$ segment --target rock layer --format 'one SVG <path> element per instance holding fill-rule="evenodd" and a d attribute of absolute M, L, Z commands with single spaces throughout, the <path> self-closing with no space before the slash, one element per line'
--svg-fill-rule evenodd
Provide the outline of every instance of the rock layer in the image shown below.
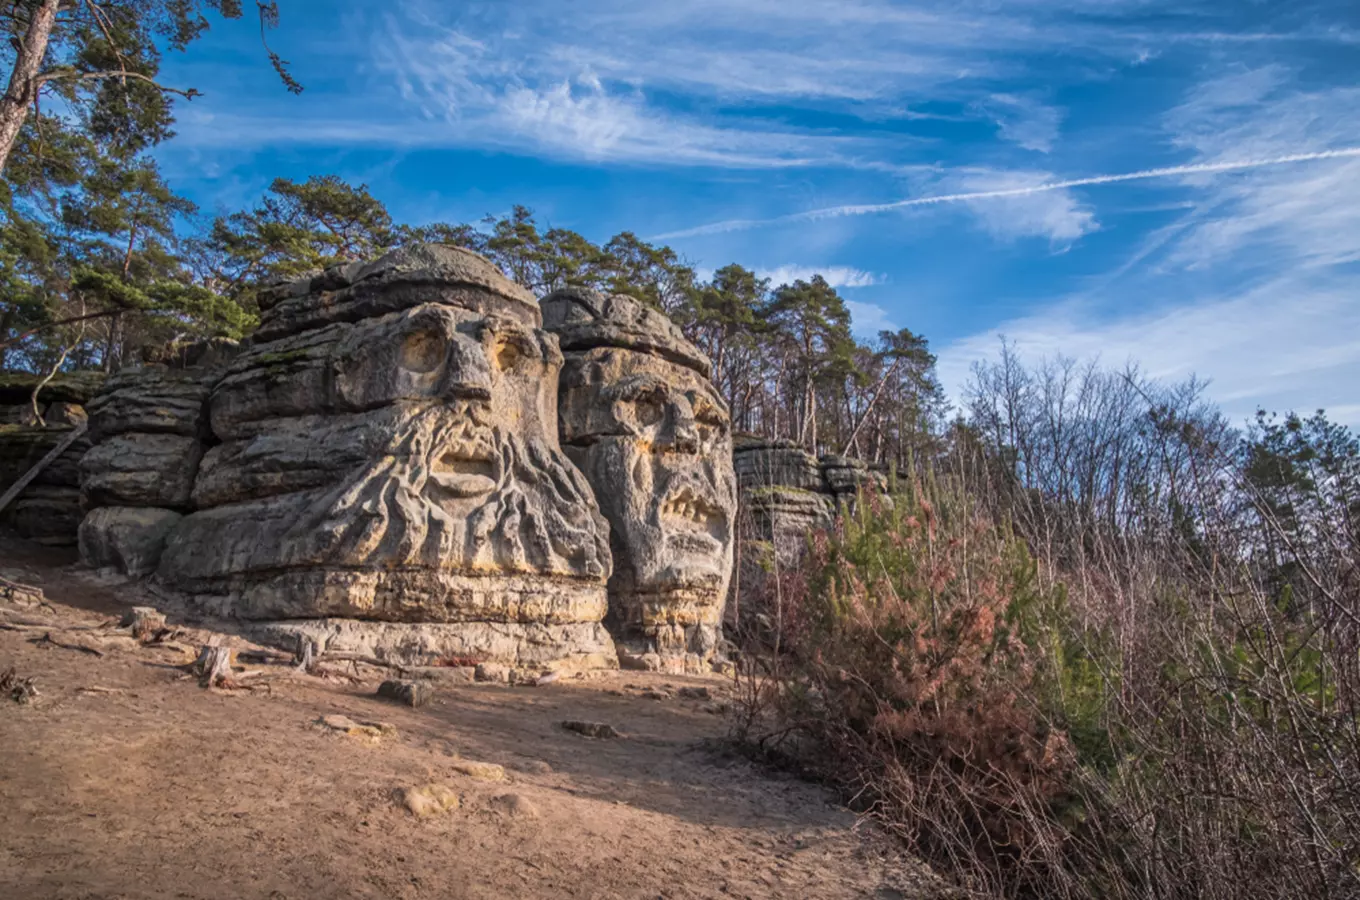
<path fill-rule="evenodd" d="M 86 419 L 83 403 L 97 390 L 103 373 L 75 373 L 58 376 L 39 390 L 38 409 L 44 422 L 40 424 L 33 411 L 32 394 L 42 376 L 22 373 L 0 374 L 0 494 L 21 478 L 69 435 L 73 427 Z M 91 445 L 87 433 L 76 440 L 52 462 L 0 513 L 0 521 L 21 536 L 47 545 L 64 546 L 76 544 L 77 529 L 83 514 L 78 464 Z"/>
<path fill-rule="evenodd" d="M 755 602 L 741 606 L 743 615 L 759 609 L 774 573 L 790 571 L 801 562 L 810 533 L 831 527 L 842 506 L 854 502 L 862 489 L 882 493 L 887 489 L 887 477 L 860 460 L 830 454 L 817 458 L 792 441 L 746 437 L 737 441 L 733 455 L 740 496 L 740 571 L 736 580 L 740 590 Z"/>
<path fill-rule="evenodd" d="M 723 607 L 732 570 L 736 489 L 731 462 L 730 418 L 725 404 L 708 379 L 709 362 L 666 317 L 627 297 L 574 289 L 554 293 L 543 300 L 545 327 L 559 335 L 567 354 L 557 403 L 563 447 L 587 477 L 609 522 L 615 572 L 609 583 L 610 619 L 624 664 L 672 671 L 701 670 L 711 660 L 719 641 Z"/>
<path fill-rule="evenodd" d="M 111 568 L 136 577 L 154 571 L 167 540 L 184 513 L 193 508 L 192 493 L 202 456 L 213 440 L 207 425 L 207 400 L 224 364 L 238 349 L 233 342 L 207 341 L 168 349 L 162 355 L 166 361 L 126 368 L 114 375 L 88 405 L 89 433 L 93 446 L 80 461 L 80 485 L 88 512 L 78 530 L 82 562 L 95 568 Z"/>

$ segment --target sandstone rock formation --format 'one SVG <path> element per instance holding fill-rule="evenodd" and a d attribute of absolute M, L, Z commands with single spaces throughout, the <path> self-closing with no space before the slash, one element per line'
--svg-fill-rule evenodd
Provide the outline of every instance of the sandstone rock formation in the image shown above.
<path fill-rule="evenodd" d="M 539 305 L 480 256 L 450 247 L 414 245 L 364 265 L 349 265 L 264 292 L 262 321 L 249 347 L 231 362 L 211 393 L 208 418 L 215 443 L 203 456 L 188 501 L 194 510 L 173 528 L 157 578 L 216 613 L 273 622 L 272 634 L 297 633 L 324 644 L 408 656 L 459 655 L 523 665 L 565 660 L 588 666 L 612 663 L 613 645 L 602 626 L 611 561 L 606 527 L 588 484 L 558 447 L 556 389 L 562 358 L 556 338 L 542 330 Z"/>
<path fill-rule="evenodd" d="M 546 297 L 542 303 L 545 327 L 559 337 L 566 359 L 557 402 L 563 448 L 586 475 L 609 523 L 615 571 L 609 583 L 610 618 L 624 664 L 669 670 L 699 670 L 711 658 L 719 640 L 722 613 L 732 569 L 736 494 L 731 458 L 730 419 L 726 405 L 708 380 L 710 363 L 665 316 L 625 296 L 569 288 Z"/>
<path fill-rule="evenodd" d="M 96 568 L 113 568 L 130 575 L 145 575 L 155 571 L 164 545 L 184 513 L 190 510 L 193 485 L 206 447 L 212 441 L 207 422 L 207 399 L 224 365 L 238 349 L 233 341 L 206 341 L 184 347 L 166 361 L 123 369 L 109 379 L 102 392 L 89 403 L 89 436 L 93 446 L 80 461 L 81 487 L 88 513 L 78 529 L 82 562 Z"/>
<path fill-rule="evenodd" d="M 43 425 L 33 416 L 32 393 L 42 376 L 20 373 L 0 374 L 0 494 L 5 491 L 66 438 L 76 424 L 85 420 L 84 404 L 96 393 L 104 379 L 103 373 L 75 373 L 59 375 L 40 389 L 37 402 Z M 82 455 L 90 448 L 89 436 L 82 436 L 69 446 L 0 513 L 0 523 L 14 529 L 17 534 L 40 543 L 57 546 L 76 544 L 77 529 L 83 516 L 78 467 Z"/>
<path fill-rule="evenodd" d="M 793 441 L 747 438 L 737 441 L 734 451 L 734 465 L 738 480 L 740 500 L 740 556 L 739 589 L 757 600 L 772 573 L 792 570 L 802 558 L 810 532 L 830 527 L 842 505 L 852 503 L 862 489 L 884 493 L 888 482 L 883 473 L 869 468 L 864 462 L 847 457 L 828 455 L 817 458 Z"/>

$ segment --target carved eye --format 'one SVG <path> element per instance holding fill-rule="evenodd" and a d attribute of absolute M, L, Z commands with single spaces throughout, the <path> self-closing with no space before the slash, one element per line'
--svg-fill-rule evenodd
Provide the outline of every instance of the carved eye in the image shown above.
<path fill-rule="evenodd" d="M 650 394 L 638 397 L 634 402 L 635 414 L 640 426 L 651 426 L 660 423 L 664 415 L 664 409 L 660 400 L 657 396 Z"/>
<path fill-rule="evenodd" d="M 525 354 L 519 346 L 510 342 L 499 344 L 496 354 L 496 361 L 500 371 L 513 373 L 522 367 L 526 359 Z"/>
<path fill-rule="evenodd" d="M 410 371 L 423 374 L 435 371 L 443 364 L 446 354 L 445 342 L 442 335 L 429 331 L 418 331 L 407 335 L 403 341 L 400 353 L 400 362 L 402 367 Z"/>

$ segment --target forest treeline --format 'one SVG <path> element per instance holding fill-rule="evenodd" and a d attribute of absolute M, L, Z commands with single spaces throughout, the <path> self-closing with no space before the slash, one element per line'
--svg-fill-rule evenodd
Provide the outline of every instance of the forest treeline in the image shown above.
<path fill-rule="evenodd" d="M 367 188 L 328 174 L 299 182 L 279 178 L 253 207 L 200 222 L 193 205 L 166 186 L 153 160 L 144 157 L 123 163 L 105 158 L 71 168 L 65 183 L 11 181 L 0 239 L 0 365 L 42 373 L 62 358 L 64 367 L 115 370 L 145 347 L 203 336 L 245 337 L 257 320 L 256 293 L 261 285 L 340 263 L 370 259 L 410 241 L 444 242 L 476 250 L 539 297 L 559 288 L 579 286 L 631 295 L 667 313 L 714 362 L 713 382 L 728 401 L 737 430 L 795 440 L 816 451 L 852 453 L 879 462 L 903 462 L 937 431 L 946 407 L 926 340 L 907 329 L 882 332 L 872 344 L 855 340 L 845 300 L 821 275 L 776 286 L 735 262 L 702 279 L 675 251 L 624 232 L 599 245 L 573 230 L 542 226 L 526 207 L 473 224 L 402 225 Z"/>
<path fill-rule="evenodd" d="M 339 263 L 370 259 L 410 241 L 458 244 L 484 254 L 537 296 L 571 285 L 627 293 L 668 313 L 714 361 L 714 381 L 729 403 L 737 430 L 796 441 L 814 451 L 851 453 L 880 463 L 903 463 L 933 442 L 946 408 L 926 339 L 906 329 L 882 333 L 866 344 L 853 338 L 847 304 L 821 276 L 776 286 L 735 262 L 704 278 L 676 252 L 625 231 L 600 244 L 575 231 L 538 222 L 526 207 L 473 223 L 402 223 L 367 188 L 331 175 L 276 180 L 256 203 L 238 211 L 207 216 L 165 182 L 154 156 L 155 147 L 174 137 L 175 107 L 199 94 L 194 86 L 165 84 L 160 72 L 163 53 L 186 51 L 216 21 L 242 18 L 246 13 L 238 0 L 12 0 L 0 4 L 10 85 L 0 111 L 0 368 L 47 374 L 59 369 L 116 370 L 148 348 L 206 336 L 245 337 L 257 321 L 259 286 Z M 263 54 L 288 91 L 302 91 L 284 59 L 265 42 Z M 255 3 L 262 41 L 280 18 L 277 3 Z"/>

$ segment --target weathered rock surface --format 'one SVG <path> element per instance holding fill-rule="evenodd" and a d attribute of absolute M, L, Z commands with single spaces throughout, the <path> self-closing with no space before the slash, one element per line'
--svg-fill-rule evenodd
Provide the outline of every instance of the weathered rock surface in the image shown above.
<path fill-rule="evenodd" d="M 767 441 L 748 441 L 735 447 L 734 464 L 740 488 L 744 491 L 761 488 L 784 487 L 808 491 L 823 492 L 825 487 L 817 458 L 792 441 L 771 440 Z"/>
<path fill-rule="evenodd" d="M 91 439 L 96 443 L 111 437 L 131 432 L 199 437 L 204 431 L 203 414 L 214 375 L 196 370 L 182 370 L 156 365 L 123 370 L 111 377 L 104 389 L 87 407 Z"/>
<path fill-rule="evenodd" d="M 146 575 L 155 569 L 169 535 L 192 504 L 194 483 L 204 451 L 211 440 L 207 424 L 207 400 L 224 364 L 239 348 L 234 341 L 212 340 L 168 347 L 147 355 L 168 360 L 124 369 L 110 378 L 101 392 L 88 404 L 89 433 L 93 446 L 80 461 L 80 484 L 88 513 L 79 533 L 82 558 L 90 566 L 115 568 L 131 575 Z"/>
<path fill-rule="evenodd" d="M 819 459 L 791 441 L 745 437 L 735 444 L 734 465 L 740 485 L 741 559 L 738 583 L 743 594 L 760 606 L 775 574 L 792 570 L 802 560 L 810 534 L 831 527 L 842 504 L 854 504 L 861 490 L 884 492 L 888 483 L 885 476 L 859 460 L 827 454 Z M 742 609 L 743 617 L 754 608 L 747 604 Z"/>
<path fill-rule="evenodd" d="M 527 290 L 505 278 L 494 265 L 472 252 L 445 245 L 409 245 L 368 263 L 333 267 L 320 275 L 276 288 L 262 299 L 263 317 L 253 339 L 259 344 L 338 322 L 355 322 L 429 303 L 467 310 L 480 316 L 499 315 L 528 326 L 537 326 L 542 320 L 533 296 Z"/>
<path fill-rule="evenodd" d="M 107 376 L 102 372 L 91 372 L 81 371 L 60 373 L 42 386 L 38 398 L 40 408 L 52 402 L 65 402 L 77 405 L 85 405 L 99 392 Z M 0 372 L 0 407 L 20 407 L 29 406 L 33 388 L 42 380 L 42 376 L 23 372 Z"/>
<path fill-rule="evenodd" d="M 76 544 L 76 531 L 83 513 L 78 470 L 79 461 L 90 446 L 89 438 L 82 436 L 69 446 L 56 460 L 52 461 L 6 509 L 0 512 L 0 522 L 14 529 L 21 536 L 47 545 L 66 546 Z M 50 423 L 48 427 L 0 425 L 0 492 L 4 491 L 25 474 L 70 434 L 71 428 Z"/>
<path fill-rule="evenodd" d="M 667 318 L 624 296 L 606 297 L 594 291 L 572 289 L 554 293 L 542 301 L 546 327 L 558 333 L 568 351 L 558 398 L 559 428 L 565 450 L 586 475 L 609 522 L 615 572 L 609 583 L 610 617 L 623 661 L 674 671 L 703 670 L 715 651 L 732 567 L 736 486 L 731 461 L 730 418 L 726 405 L 708 380 L 709 363 Z"/>
<path fill-rule="evenodd" d="M 110 506 L 92 510 L 79 525 L 79 549 L 82 563 L 93 568 L 114 568 L 128 575 L 141 576 L 154 573 L 169 534 L 182 518 L 180 513 L 168 509 Z"/>
<path fill-rule="evenodd" d="M 216 444 L 203 457 L 191 498 L 196 510 L 176 527 L 158 569 L 158 579 L 212 611 L 252 620 L 291 620 L 276 627 L 328 631 L 327 639 L 411 658 L 456 656 L 518 664 L 559 660 L 594 662 L 613 647 L 600 624 L 606 610 L 605 583 L 612 569 L 606 527 L 588 484 L 558 445 L 556 389 L 562 358 L 555 338 L 539 328 L 540 312 L 532 297 L 475 254 L 443 246 L 410 246 L 362 266 L 344 266 L 265 292 L 263 321 L 250 346 L 232 361 L 211 392 L 207 415 Z"/>
<path fill-rule="evenodd" d="M 199 460 L 202 453 L 202 445 L 196 438 L 175 434 L 128 432 L 110 437 L 92 447 L 83 457 L 80 464 L 81 484 L 88 505 L 94 507 L 110 505 L 158 507 L 176 509 L 188 508 Z"/>
<path fill-rule="evenodd" d="M 545 328 L 557 335 L 564 353 L 581 352 L 604 346 L 624 348 L 668 360 L 693 371 L 706 381 L 711 375 L 711 364 L 707 357 L 685 338 L 682 332 L 664 313 L 648 307 L 625 295 L 607 295 L 590 290 L 568 289 L 545 298 L 542 304 Z"/>

